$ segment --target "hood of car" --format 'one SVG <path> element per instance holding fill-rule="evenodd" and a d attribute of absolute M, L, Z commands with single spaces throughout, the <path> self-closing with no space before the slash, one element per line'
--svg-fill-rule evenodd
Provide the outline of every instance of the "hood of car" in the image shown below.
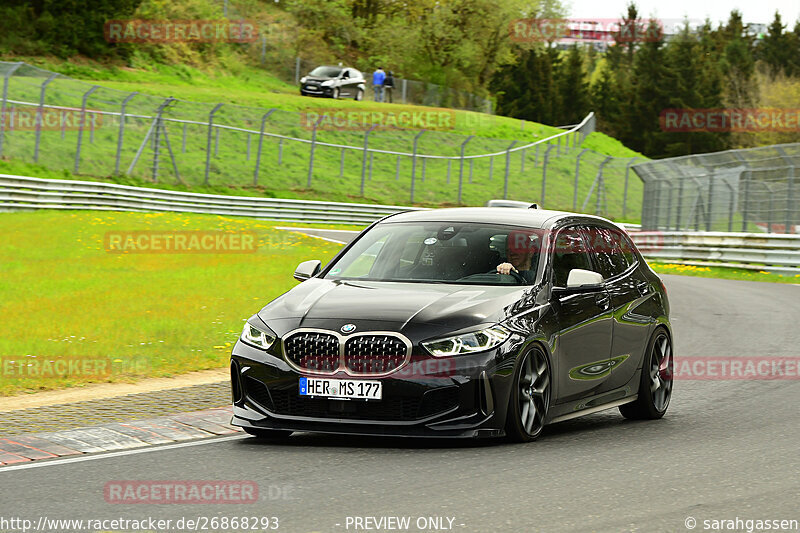
<path fill-rule="evenodd" d="M 306 76 L 306 83 L 309 82 L 318 82 L 325 81 L 333 79 L 337 79 L 338 77 L 313 76 L 312 76 Z"/>
<path fill-rule="evenodd" d="M 280 335 L 289 330 L 301 327 L 320 328 L 339 331 L 345 324 L 353 324 L 357 331 L 378 330 L 406 332 L 415 329 L 444 329 L 454 331 L 476 325 L 499 321 L 521 297 L 527 287 L 511 286 L 471 286 L 465 285 L 391 282 L 372 282 L 329 280 L 313 278 L 302 283 L 264 307 L 258 315 Z"/>

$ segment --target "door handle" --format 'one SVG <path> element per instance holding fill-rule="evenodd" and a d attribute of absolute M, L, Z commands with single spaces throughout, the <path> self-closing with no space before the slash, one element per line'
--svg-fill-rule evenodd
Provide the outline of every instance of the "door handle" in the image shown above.
<path fill-rule="evenodd" d="M 602 309 L 605 310 L 610 307 L 610 298 L 608 294 L 598 294 L 595 299 L 596 304 Z"/>

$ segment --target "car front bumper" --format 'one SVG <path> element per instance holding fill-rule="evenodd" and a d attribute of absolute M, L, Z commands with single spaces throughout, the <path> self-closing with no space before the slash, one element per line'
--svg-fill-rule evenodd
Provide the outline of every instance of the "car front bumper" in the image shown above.
<path fill-rule="evenodd" d="M 368 435 L 465 438 L 502 436 L 515 361 L 514 354 L 503 349 L 445 359 L 413 354 L 412 361 L 400 372 L 383 378 L 365 378 L 383 382 L 382 400 L 339 400 L 299 396 L 299 379 L 301 375 L 281 359 L 239 341 L 234 347 L 231 359 L 232 388 L 234 399 L 232 424 L 241 427 L 313 432 Z M 330 377 L 353 380 L 342 373 Z"/>

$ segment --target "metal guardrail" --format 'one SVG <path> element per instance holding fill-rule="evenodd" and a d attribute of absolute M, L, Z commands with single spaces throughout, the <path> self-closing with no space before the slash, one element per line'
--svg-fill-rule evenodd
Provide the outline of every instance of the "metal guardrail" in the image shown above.
<path fill-rule="evenodd" d="M 366 225 L 384 216 L 401 211 L 421 209 L 412 207 L 342 203 L 303 200 L 215 195 L 145 188 L 97 182 L 34 178 L 0 174 L 0 211 L 10 211 L 42 209 L 130 211 L 142 212 L 151 211 L 184 212 L 233 216 L 244 216 L 291 222 L 310 222 Z"/>
<path fill-rule="evenodd" d="M 413 207 L 330 202 L 303 200 L 216 195 L 136 187 L 98 182 L 46 179 L 0 174 L 0 211 L 47 209 L 153 212 L 184 212 L 230 216 L 244 216 L 289 222 L 330 223 L 366 225 L 384 216 L 401 211 L 422 209 Z M 625 225 L 634 241 L 647 259 L 692 265 L 734 267 L 743 269 L 800 274 L 800 235 L 715 232 L 677 232 L 637 231 L 638 226 Z"/>
<path fill-rule="evenodd" d="M 800 274 L 800 235 L 717 232 L 679 232 L 633 231 L 628 233 L 647 259 L 687 265 L 729 267 L 751 270 L 760 270 L 777 273 Z"/>

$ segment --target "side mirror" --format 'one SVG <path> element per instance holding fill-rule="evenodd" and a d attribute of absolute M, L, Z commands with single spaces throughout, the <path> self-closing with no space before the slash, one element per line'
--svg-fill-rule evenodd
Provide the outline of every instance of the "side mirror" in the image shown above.
<path fill-rule="evenodd" d="M 297 267 L 294 273 L 293 277 L 300 282 L 304 281 L 316 275 L 321 270 L 321 261 L 317 260 L 311 260 L 300 263 Z"/>
<path fill-rule="evenodd" d="M 553 287 L 552 292 L 553 296 L 559 297 L 584 291 L 590 291 L 597 290 L 603 282 L 603 276 L 597 272 L 581 269 L 572 269 L 569 273 L 567 281 L 567 287 Z"/>
<path fill-rule="evenodd" d="M 569 273 L 567 281 L 567 288 L 579 288 L 585 286 L 593 286 L 600 285 L 603 281 L 603 276 L 597 272 L 581 269 L 572 269 Z"/>

